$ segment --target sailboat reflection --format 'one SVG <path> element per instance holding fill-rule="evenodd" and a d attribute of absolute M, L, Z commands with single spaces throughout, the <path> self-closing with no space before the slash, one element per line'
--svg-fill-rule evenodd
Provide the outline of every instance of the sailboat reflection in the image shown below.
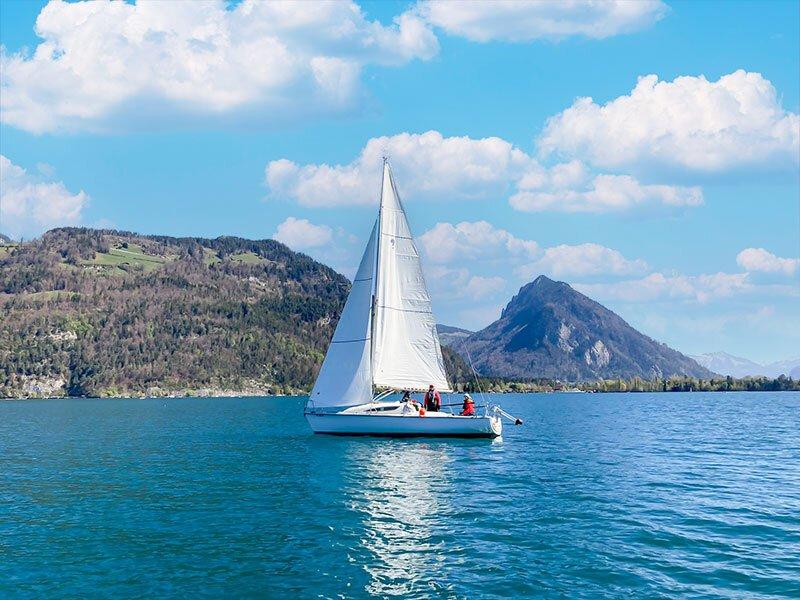
<path fill-rule="evenodd" d="M 378 447 L 374 444 L 357 444 L 358 449 L 352 456 L 354 461 L 362 466 L 363 478 L 359 478 L 359 489 L 350 494 L 352 500 L 351 508 L 362 514 L 364 531 L 359 554 L 364 554 L 362 563 L 370 578 L 366 591 L 377 596 L 423 596 L 446 586 L 436 583 L 444 580 L 443 571 L 446 550 L 444 541 L 437 531 L 442 532 L 442 522 L 453 509 L 448 502 L 452 495 L 448 474 L 448 465 L 452 460 L 448 455 L 446 445 L 435 445 L 410 441 L 397 441 L 384 443 Z"/>

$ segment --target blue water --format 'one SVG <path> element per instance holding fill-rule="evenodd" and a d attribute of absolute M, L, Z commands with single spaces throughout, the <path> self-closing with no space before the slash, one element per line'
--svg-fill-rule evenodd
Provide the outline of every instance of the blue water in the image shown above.
<path fill-rule="evenodd" d="M 314 436 L 307 430 L 299 398 L 2 401 L 0 405 L 0 593 L 3 598 L 263 597 L 554 598 L 737 598 L 800 597 L 800 394 L 692 394 L 521 395 L 500 397 L 504 407 L 526 419 L 523 427 L 507 426 L 503 440 L 397 440 Z"/>

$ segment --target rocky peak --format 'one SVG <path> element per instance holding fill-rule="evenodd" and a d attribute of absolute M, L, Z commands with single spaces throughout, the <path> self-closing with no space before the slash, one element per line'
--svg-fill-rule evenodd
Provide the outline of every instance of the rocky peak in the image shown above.
<path fill-rule="evenodd" d="M 574 381 L 610 377 L 652 377 L 654 373 L 667 375 L 682 374 L 706 378 L 712 374 L 693 360 L 638 332 L 616 314 L 562 282 L 554 281 L 542 275 L 521 288 L 505 307 L 499 319 L 484 329 L 454 344 L 455 350 L 468 350 L 481 374 L 512 378 L 560 378 Z"/>

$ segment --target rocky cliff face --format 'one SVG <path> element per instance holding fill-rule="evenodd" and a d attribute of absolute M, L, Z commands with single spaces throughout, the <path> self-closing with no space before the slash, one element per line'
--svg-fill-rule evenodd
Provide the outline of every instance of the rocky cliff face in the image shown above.
<path fill-rule="evenodd" d="M 455 341 L 453 348 L 463 355 L 470 354 L 479 372 L 484 375 L 517 379 L 548 378 L 572 381 L 637 376 L 648 379 L 682 375 L 709 377 L 713 374 L 690 358 L 638 332 L 617 315 L 564 283 L 541 276 L 522 288 L 504 309 L 499 320 L 468 337 Z"/>

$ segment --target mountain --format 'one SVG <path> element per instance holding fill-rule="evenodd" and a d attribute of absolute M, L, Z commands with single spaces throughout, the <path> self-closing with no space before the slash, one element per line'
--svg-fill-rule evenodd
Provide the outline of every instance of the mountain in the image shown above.
<path fill-rule="evenodd" d="M 783 374 L 794 379 L 800 379 L 800 358 L 793 359 L 771 363 L 764 365 L 768 377 L 777 377 Z"/>
<path fill-rule="evenodd" d="M 800 358 L 765 364 L 760 364 L 744 358 L 734 356 L 725 352 L 719 351 L 691 357 L 705 367 L 717 373 L 734 377 L 763 376 L 774 378 L 782 374 L 797 379 L 800 375 Z"/>
<path fill-rule="evenodd" d="M 474 333 L 474 332 L 464 329 L 456 327 L 439 324 L 436 325 L 441 345 L 451 346 L 459 341 L 468 337 Z"/>
<path fill-rule="evenodd" d="M 2 248 L 0 262 L 0 397 L 32 395 L 102 395 L 187 393 L 280 393 L 311 388 L 349 289 L 349 281 L 335 271 L 273 240 L 255 241 L 232 237 L 211 239 L 144 236 L 122 231 L 67 228 L 53 230 L 34 240 Z"/>
<path fill-rule="evenodd" d="M 763 375 L 763 366 L 744 358 L 734 356 L 724 352 L 714 352 L 700 355 L 692 355 L 691 357 L 701 365 L 719 374 L 734 377 L 739 377 L 759 375 Z"/>
<path fill-rule="evenodd" d="M 573 381 L 636 376 L 647 379 L 684 375 L 695 377 L 710 377 L 714 374 L 690 358 L 638 332 L 617 315 L 564 283 L 554 281 L 540 275 L 536 280 L 521 288 L 504 309 L 499 319 L 484 329 L 456 343 L 453 348 L 463 356 L 468 351 L 481 375 L 517 379 L 548 378 Z"/>

